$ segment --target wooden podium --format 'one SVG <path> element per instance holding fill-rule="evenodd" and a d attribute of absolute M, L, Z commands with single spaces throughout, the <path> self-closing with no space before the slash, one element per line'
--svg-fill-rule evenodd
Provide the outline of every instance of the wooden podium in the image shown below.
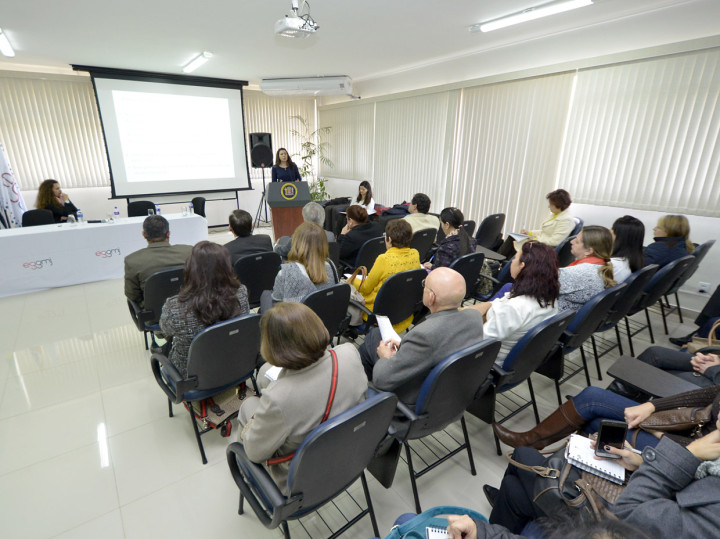
<path fill-rule="evenodd" d="M 267 185 L 267 202 L 271 209 L 272 221 L 275 241 L 284 236 L 291 236 L 299 225 L 303 223 L 302 209 L 311 199 L 307 182 L 272 182 Z"/>

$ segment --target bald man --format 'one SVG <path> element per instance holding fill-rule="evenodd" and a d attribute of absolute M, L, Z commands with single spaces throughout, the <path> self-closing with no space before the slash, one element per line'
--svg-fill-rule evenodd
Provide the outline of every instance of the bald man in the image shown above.
<path fill-rule="evenodd" d="M 472 309 L 459 310 L 466 291 L 465 280 L 457 271 L 442 266 L 432 271 L 424 281 L 423 302 L 431 313 L 419 324 L 406 333 L 400 342 L 394 341 L 383 342 L 378 328 L 371 330 L 359 350 L 368 378 L 378 390 L 394 392 L 402 402 L 411 406 L 415 403 L 422 383 L 434 366 L 453 353 L 483 340 L 482 314 Z"/>

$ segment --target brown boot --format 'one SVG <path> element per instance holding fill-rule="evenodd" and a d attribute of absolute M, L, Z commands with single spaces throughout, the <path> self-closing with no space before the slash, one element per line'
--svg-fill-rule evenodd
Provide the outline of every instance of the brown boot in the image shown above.
<path fill-rule="evenodd" d="M 504 443 L 514 448 L 522 446 L 532 447 L 536 449 L 542 449 L 574 432 L 583 426 L 587 422 L 576 410 L 571 398 L 533 429 L 523 433 L 516 433 L 509 430 L 497 423 L 492 424 L 493 429 L 498 438 Z"/>

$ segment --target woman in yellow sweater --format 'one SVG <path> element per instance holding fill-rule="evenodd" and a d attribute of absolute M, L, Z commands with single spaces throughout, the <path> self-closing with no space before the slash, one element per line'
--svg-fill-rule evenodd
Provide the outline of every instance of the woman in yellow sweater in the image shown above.
<path fill-rule="evenodd" d="M 372 311 L 375 299 L 382 285 L 386 279 L 395 274 L 403 271 L 420 268 L 419 252 L 415 249 L 410 249 L 409 245 L 412 238 L 412 230 L 409 224 L 403 219 L 397 219 L 387 222 L 385 233 L 386 252 L 378 256 L 365 281 L 359 289 L 365 300 L 366 307 Z M 399 333 L 408 328 L 412 321 L 412 315 L 410 317 L 394 325 L 394 329 Z M 367 320 L 365 313 L 362 319 Z"/>

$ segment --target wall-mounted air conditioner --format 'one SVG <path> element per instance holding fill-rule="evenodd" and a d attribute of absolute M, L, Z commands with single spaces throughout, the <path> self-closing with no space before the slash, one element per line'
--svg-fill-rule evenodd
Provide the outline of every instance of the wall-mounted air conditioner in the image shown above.
<path fill-rule="evenodd" d="M 275 96 L 315 96 L 338 95 L 352 95 L 352 81 L 350 77 L 346 76 L 328 76 L 324 77 L 290 78 L 265 79 L 261 79 L 260 86 L 261 91 L 268 95 Z"/>

